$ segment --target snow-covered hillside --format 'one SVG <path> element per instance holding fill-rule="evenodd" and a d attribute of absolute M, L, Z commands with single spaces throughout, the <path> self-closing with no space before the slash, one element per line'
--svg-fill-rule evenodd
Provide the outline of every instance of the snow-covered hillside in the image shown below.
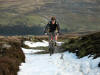
<path fill-rule="evenodd" d="M 42 50 L 38 50 L 28 49 L 22 48 L 23 52 L 24 51 L 26 58 L 26 62 L 21 64 L 20 68 L 20 72 L 19 70 L 18 75 L 100 75 L 100 68 L 98 66 L 99 61 L 100 63 L 100 58 L 94 59 L 91 58 L 93 57 L 88 58 L 88 56 L 84 57 L 85 58 L 78 59 L 76 55 L 72 53 L 67 52 L 61 53 L 57 53 L 51 56 L 48 54 L 34 54 L 34 53 Z M 37 43 L 32 43 L 31 41 L 31 47 L 34 44 L 34 47 L 39 46 L 47 46 L 47 42 L 45 41 L 43 42 L 38 42 L 38 45 Z M 29 42 L 25 42 L 28 46 L 30 42 L 28 41 Z"/>

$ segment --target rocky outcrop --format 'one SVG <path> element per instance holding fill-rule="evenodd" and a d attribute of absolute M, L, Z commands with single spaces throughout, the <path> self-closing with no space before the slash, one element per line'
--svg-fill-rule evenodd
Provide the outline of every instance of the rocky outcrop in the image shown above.
<path fill-rule="evenodd" d="M 23 62 L 25 62 L 25 57 L 23 51 L 21 49 L 22 43 L 22 39 L 21 38 L 11 37 L 0 37 L 0 75 L 17 75 L 17 73 L 19 69 L 19 65 Z"/>

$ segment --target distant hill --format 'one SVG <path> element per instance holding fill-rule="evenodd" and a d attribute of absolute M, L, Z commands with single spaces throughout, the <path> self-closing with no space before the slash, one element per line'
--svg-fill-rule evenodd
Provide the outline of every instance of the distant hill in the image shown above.
<path fill-rule="evenodd" d="M 98 0 L 65 0 L 0 0 L 0 26 L 2 29 L 0 30 L 0 34 L 5 35 L 5 33 L 9 35 L 13 30 L 13 34 L 11 35 L 17 35 L 16 33 L 22 34 L 23 36 L 24 32 L 26 34 L 43 34 L 38 32 L 40 31 L 38 30 L 40 27 L 43 32 L 43 30 L 45 25 L 49 20 L 51 16 L 55 16 L 57 17 L 57 21 L 59 21 L 62 31 L 67 32 L 74 32 L 91 31 L 99 31 L 100 29 L 100 1 Z M 11 32 L 7 33 L 6 29 L 10 29 Z M 32 31 L 32 27 L 33 29 L 32 33 L 31 31 L 30 33 L 30 27 Z M 20 31 L 16 29 L 21 29 L 20 32 L 18 32 Z M 22 27 L 25 26 L 25 28 L 23 29 Z M 33 30 L 36 29 L 37 27 L 37 31 L 35 30 Z M 15 30 L 12 29 L 15 28 Z M 27 28 L 28 31 L 26 31 Z M 26 30 L 24 31 L 22 30 Z M 23 35 L 22 33 L 23 32 Z"/>

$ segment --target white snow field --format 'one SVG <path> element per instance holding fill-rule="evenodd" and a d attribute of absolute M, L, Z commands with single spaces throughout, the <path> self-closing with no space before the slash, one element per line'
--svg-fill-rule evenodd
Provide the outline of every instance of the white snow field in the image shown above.
<path fill-rule="evenodd" d="M 22 48 L 23 52 L 24 51 L 26 57 L 25 61 L 27 62 L 21 64 L 20 68 L 20 72 L 19 70 L 18 75 L 100 75 L 100 68 L 98 66 L 99 61 L 100 63 L 100 58 L 94 59 L 92 57 L 88 58 L 88 56 L 84 57 L 80 59 L 78 59 L 76 55 L 74 53 L 64 52 L 62 55 L 61 53 L 57 53 L 51 56 L 48 54 L 34 54 L 34 53 L 42 50 L 35 50 Z M 38 46 L 39 46 L 41 45 L 42 46 L 47 46 L 46 44 L 44 45 L 44 44 L 45 43 L 46 43 L 48 42 L 39 42 L 41 43 L 38 42 L 38 45 L 37 45 L 34 43 L 35 46 L 34 47 Z M 63 55 L 63 59 L 61 59 L 61 56 Z M 31 44 L 32 48 L 33 46 Z"/>
<path fill-rule="evenodd" d="M 49 45 L 50 44 L 46 41 L 44 40 L 41 42 L 35 42 L 25 41 L 24 44 L 30 47 L 42 47 L 40 46 L 45 47 Z M 57 46 L 58 44 L 59 46 L 64 42 L 57 42 Z"/>
<path fill-rule="evenodd" d="M 35 42 L 25 41 L 24 44 L 30 47 L 38 47 L 43 46 L 44 47 L 48 46 L 48 42 L 44 40 L 42 41 L 44 42 Z"/>

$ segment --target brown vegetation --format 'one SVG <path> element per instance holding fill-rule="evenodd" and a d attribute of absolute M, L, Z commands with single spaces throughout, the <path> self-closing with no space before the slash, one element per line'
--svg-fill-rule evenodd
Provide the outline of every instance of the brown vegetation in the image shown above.
<path fill-rule="evenodd" d="M 72 39 L 66 39 L 64 45 L 63 43 L 62 48 L 71 51 L 69 52 L 73 52 L 76 53 L 79 57 L 83 57 L 90 54 L 90 55 L 94 55 L 94 58 L 100 57 L 100 49 L 99 51 L 100 47 L 100 32 L 98 32 L 88 35 L 81 36 L 75 39 L 71 38 Z"/>
<path fill-rule="evenodd" d="M 72 34 L 68 33 L 70 34 L 62 34 L 58 36 L 58 41 L 62 40 L 60 41 L 62 41 L 68 38 L 76 38 L 80 36 L 81 36 L 81 34 L 75 33 L 70 33 Z M 37 42 L 37 41 L 48 40 L 48 36 L 44 35 L 40 35 L 42 36 L 33 36 L 29 37 L 29 40 Z"/>
<path fill-rule="evenodd" d="M 18 69 L 19 71 L 19 66 L 21 62 L 25 62 L 25 57 L 21 49 L 22 42 L 22 38 L 20 37 L 0 37 L 0 75 L 17 75 Z"/>

